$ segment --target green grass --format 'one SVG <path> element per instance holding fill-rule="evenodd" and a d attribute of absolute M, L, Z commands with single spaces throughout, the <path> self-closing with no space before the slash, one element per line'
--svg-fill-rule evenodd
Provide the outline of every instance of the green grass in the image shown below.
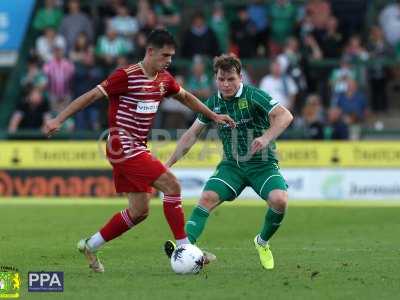
<path fill-rule="evenodd" d="M 40 201 L 14 199 L 0 201 L 0 265 L 13 266 L 18 268 L 22 276 L 21 299 L 253 299 L 399 299 L 400 289 L 400 206 L 396 203 L 379 206 L 375 201 L 360 205 L 353 203 L 343 205 L 333 201 L 329 204 L 305 202 L 291 205 L 283 226 L 271 242 L 276 264 L 274 271 L 265 271 L 261 267 L 251 241 L 260 228 L 266 210 L 261 201 L 238 204 L 227 204 L 217 209 L 210 219 L 199 246 L 216 254 L 218 258 L 217 262 L 209 266 L 198 275 L 182 276 L 173 274 L 161 249 L 164 240 L 171 237 L 158 200 L 153 201 L 150 217 L 146 221 L 123 236 L 105 246 L 100 255 L 107 271 L 103 274 L 92 274 L 75 247 L 77 240 L 94 232 L 115 212 L 124 207 L 124 202 L 119 200 L 98 202 L 83 200 L 72 201 L 57 199 Z M 27 272 L 39 270 L 52 271 L 64 271 L 65 292 L 61 293 L 27 293 Z M 186 203 L 185 208 L 188 217 L 192 206 Z"/>

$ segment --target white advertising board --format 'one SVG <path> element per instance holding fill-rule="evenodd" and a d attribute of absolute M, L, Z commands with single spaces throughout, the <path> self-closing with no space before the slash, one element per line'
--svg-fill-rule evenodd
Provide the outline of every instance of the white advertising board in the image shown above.
<path fill-rule="evenodd" d="M 354 200 L 400 200 L 400 169 L 331 169 L 287 169 L 281 171 L 289 186 L 289 195 L 292 200 L 300 199 L 309 200 L 339 200 L 343 199 Z M 183 197 L 197 198 L 200 196 L 203 186 L 214 171 L 213 169 L 175 169 L 174 172 L 178 178 L 182 185 Z M 257 194 L 250 188 L 246 188 L 239 197 L 242 198 L 258 198 Z"/>

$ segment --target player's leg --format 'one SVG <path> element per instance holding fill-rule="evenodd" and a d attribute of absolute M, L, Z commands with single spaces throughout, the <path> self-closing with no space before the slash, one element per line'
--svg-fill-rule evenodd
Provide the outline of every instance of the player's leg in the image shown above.
<path fill-rule="evenodd" d="M 163 204 L 163 209 L 165 217 L 168 223 L 176 241 L 178 245 L 190 243 L 186 235 L 184 227 L 185 223 L 184 213 L 182 205 L 181 190 L 180 185 L 177 179 L 174 174 L 168 170 L 160 176 L 157 180 L 153 182 L 153 186 L 157 189 L 164 193 Z"/>
<path fill-rule="evenodd" d="M 186 231 L 189 239 L 192 244 L 196 243 L 197 239 L 199 238 L 202 233 L 204 229 L 209 216 L 210 216 L 211 211 L 221 203 L 219 196 L 214 190 L 205 190 L 202 194 L 200 199 L 198 203 L 194 208 L 189 219 L 186 224 Z M 218 190 L 227 190 L 224 186 Z"/>
<path fill-rule="evenodd" d="M 88 239 L 83 239 L 78 242 L 78 248 L 80 252 L 84 253 L 89 262 L 89 266 L 96 272 L 104 272 L 104 268 L 96 254 L 99 248 L 103 246 L 107 242 L 111 241 L 141 222 L 147 217 L 149 209 L 149 197 L 147 193 L 142 192 L 138 193 L 126 193 L 128 199 L 129 207 L 113 215 L 111 219 L 97 232 Z"/>
<path fill-rule="evenodd" d="M 232 201 L 239 195 L 246 185 L 242 172 L 236 165 L 223 161 L 218 165 L 214 174 L 210 177 L 205 186 L 198 204 L 193 210 L 189 220 L 186 225 L 186 231 L 190 240 L 193 244 L 198 240 L 204 229 L 208 218 L 212 210 L 216 208 L 220 204 L 225 201 Z"/>
<path fill-rule="evenodd" d="M 264 219 L 264 223 L 260 233 L 258 237 L 258 243 L 262 245 L 266 244 L 276 232 L 279 228 L 282 222 L 285 215 L 286 210 L 288 201 L 288 195 L 286 190 L 278 189 L 272 189 L 268 194 L 267 199 L 269 207 L 267 211 Z"/>
<path fill-rule="evenodd" d="M 254 242 L 259 254 L 261 263 L 265 269 L 273 269 L 274 265 L 274 260 L 268 243 L 271 238 L 276 232 L 280 226 L 284 217 L 288 200 L 287 190 L 287 185 L 284 179 L 280 173 L 279 168 L 277 164 L 270 164 L 260 163 L 259 165 L 253 166 L 248 168 L 247 173 L 251 185 L 261 198 L 267 201 L 269 206 L 265 215 L 262 228 L 258 235 L 255 237 Z"/>

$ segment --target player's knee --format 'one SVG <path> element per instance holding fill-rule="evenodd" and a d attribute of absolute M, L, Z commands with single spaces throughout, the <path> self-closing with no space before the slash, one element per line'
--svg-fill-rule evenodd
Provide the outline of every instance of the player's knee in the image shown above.
<path fill-rule="evenodd" d="M 215 208 L 218 204 L 219 202 L 218 195 L 214 192 L 209 191 L 205 191 L 204 193 L 203 191 L 201 198 L 198 204 L 210 211 Z"/>
<path fill-rule="evenodd" d="M 283 211 L 286 209 L 288 201 L 288 196 L 286 191 L 274 190 L 276 191 L 272 191 L 269 196 L 269 203 L 272 207 L 281 211 Z"/>
<path fill-rule="evenodd" d="M 168 181 L 168 185 L 167 183 L 165 194 L 180 194 L 181 192 L 181 187 L 179 183 L 177 178 L 171 173 L 169 175 Z"/>

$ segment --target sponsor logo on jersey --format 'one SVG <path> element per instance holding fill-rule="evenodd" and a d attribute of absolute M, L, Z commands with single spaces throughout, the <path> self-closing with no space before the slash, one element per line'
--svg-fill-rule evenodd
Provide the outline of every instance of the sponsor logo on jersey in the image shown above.
<path fill-rule="evenodd" d="M 149 114 L 156 113 L 159 105 L 159 102 L 139 102 L 137 105 L 136 112 L 139 113 Z"/>

